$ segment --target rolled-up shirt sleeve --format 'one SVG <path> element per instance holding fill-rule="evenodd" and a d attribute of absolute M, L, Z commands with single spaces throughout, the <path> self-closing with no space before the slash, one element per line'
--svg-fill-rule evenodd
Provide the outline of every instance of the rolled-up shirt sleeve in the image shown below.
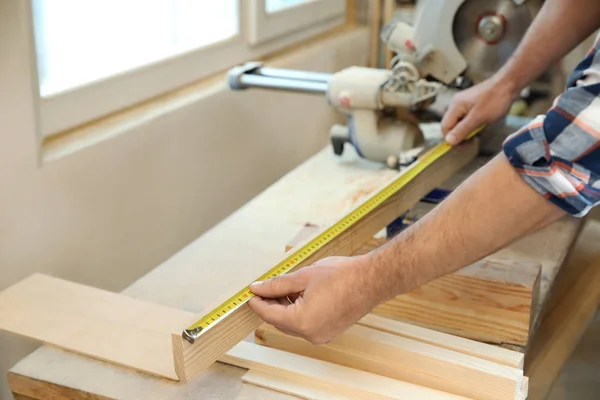
<path fill-rule="evenodd" d="M 596 43 L 568 79 L 566 90 L 556 98 L 550 110 L 544 115 L 539 116 L 524 127 L 507 138 L 503 145 L 503 150 L 510 163 L 526 182 L 539 193 L 567 212 L 578 217 L 586 216 L 589 210 L 600 203 L 600 61 L 599 42 L 597 37 Z"/>

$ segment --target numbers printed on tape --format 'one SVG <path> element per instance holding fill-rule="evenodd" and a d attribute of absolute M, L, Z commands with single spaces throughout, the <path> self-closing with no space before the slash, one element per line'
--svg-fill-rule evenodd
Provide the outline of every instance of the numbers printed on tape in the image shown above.
<path fill-rule="evenodd" d="M 394 181 L 364 203 L 338 221 L 332 226 L 323 232 L 257 279 L 258 282 L 285 274 L 312 255 L 322 247 L 352 226 L 370 212 L 375 209 L 404 187 L 427 167 L 449 151 L 452 147 L 445 142 L 439 144 L 427 153 Z M 182 336 L 187 340 L 192 343 L 226 316 L 243 305 L 254 296 L 248 285 L 226 301 L 185 330 Z M 483 126 L 473 132 L 468 138 L 470 139 L 482 130 Z"/>

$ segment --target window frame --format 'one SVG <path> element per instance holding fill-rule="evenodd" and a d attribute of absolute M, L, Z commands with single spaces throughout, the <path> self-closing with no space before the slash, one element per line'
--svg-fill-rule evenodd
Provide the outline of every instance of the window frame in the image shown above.
<path fill-rule="evenodd" d="M 250 30 L 248 39 L 252 45 L 259 45 L 275 38 L 295 32 L 316 24 L 325 23 L 329 20 L 341 17 L 345 15 L 347 3 L 346 0 L 313 0 L 310 2 L 289 7 L 279 11 L 269 14 L 266 10 L 266 4 L 267 0 L 248 0 L 250 8 L 251 15 L 249 19 Z M 319 17 L 316 19 L 312 18 L 315 14 Z"/>
<path fill-rule="evenodd" d="M 106 116 L 137 105 L 169 92 L 205 78 L 247 61 L 258 60 L 266 55 L 345 24 L 346 0 L 318 0 L 284 9 L 270 15 L 266 13 L 265 0 L 239 0 L 239 34 L 226 40 L 157 61 L 125 72 L 45 97 L 39 96 L 39 83 L 37 79 L 37 63 L 34 50 L 35 87 L 39 102 L 38 107 L 40 136 L 44 138 L 71 130 Z M 322 5 L 330 2 L 339 5 L 343 2 L 343 8 L 335 13 L 330 12 L 315 21 L 306 20 L 308 13 L 328 9 Z M 33 30 L 33 7 L 30 0 L 28 6 L 31 29 L 32 45 L 35 50 Z M 266 27 L 257 30 L 260 21 L 266 23 Z M 263 12 L 256 12 L 260 5 Z M 297 19 L 302 23 L 292 23 Z M 288 29 L 282 30 L 285 25 Z"/>

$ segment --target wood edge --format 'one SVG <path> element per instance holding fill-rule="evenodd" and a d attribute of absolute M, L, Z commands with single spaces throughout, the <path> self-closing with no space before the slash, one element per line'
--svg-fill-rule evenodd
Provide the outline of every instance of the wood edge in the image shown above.
<path fill-rule="evenodd" d="M 393 15 L 395 7 L 395 3 L 394 0 L 384 0 L 384 4 L 383 19 L 384 17 L 383 25 L 389 23 L 393 19 Z M 385 68 L 391 68 L 391 61 L 393 57 L 393 53 L 391 49 L 386 47 L 385 54 L 386 54 L 385 59 Z"/>
<path fill-rule="evenodd" d="M 300 387 L 305 385 L 298 384 L 289 379 L 269 373 L 250 369 L 241 378 L 242 382 L 259 387 L 281 393 L 298 397 L 302 399 L 311 400 L 312 398 L 303 393 Z"/>
<path fill-rule="evenodd" d="M 358 337 L 365 337 L 364 333 L 368 334 L 368 331 L 373 331 L 377 335 L 381 335 L 384 339 L 385 336 L 404 339 L 408 343 L 418 343 L 424 348 L 437 349 L 441 355 L 437 355 L 421 353 L 423 357 L 427 357 L 432 359 L 454 364 L 458 367 L 476 370 L 484 374 L 493 375 L 501 379 L 505 379 L 516 383 L 515 391 L 519 390 L 522 384 L 523 370 L 501 364 L 469 354 L 465 354 L 454 350 L 419 341 L 411 338 L 403 338 L 397 335 L 362 326 L 355 325 L 353 331 L 359 331 L 352 333 Z M 498 372 L 491 372 L 489 368 L 481 367 L 477 367 L 470 362 L 472 360 L 477 360 L 489 367 L 494 366 L 500 367 Z M 447 355 L 456 355 L 456 360 L 451 357 L 445 357 L 444 352 Z M 408 346 L 404 349 L 408 351 L 416 351 Z M 510 376 L 516 372 L 516 377 Z"/>
<path fill-rule="evenodd" d="M 520 392 L 517 396 L 517 400 L 523 400 L 527 399 L 528 395 L 529 387 L 529 378 L 526 376 L 524 376 Z"/>
<path fill-rule="evenodd" d="M 401 332 L 399 329 L 395 330 L 388 327 L 383 326 L 383 323 L 394 325 L 410 325 L 418 330 L 429 330 L 434 334 L 440 336 L 440 343 L 447 335 L 462 341 L 476 341 L 459 336 L 419 326 L 406 323 L 389 318 L 374 314 L 368 314 L 356 323 L 357 324 L 391 334 L 426 343 L 461 353 L 474 356 L 506 366 L 523 370 L 525 355 L 519 352 L 502 348 L 488 344 L 488 345 L 503 352 L 514 355 L 514 360 L 506 358 L 496 357 L 490 355 L 484 356 L 480 354 L 467 353 L 454 346 L 445 345 L 434 343 L 428 340 L 422 340 L 423 338 Z M 480 343 L 483 345 L 486 343 Z"/>
<path fill-rule="evenodd" d="M 370 46 L 369 63 L 369 67 L 373 68 L 377 68 L 379 66 L 380 46 L 380 41 L 379 37 L 381 28 L 382 6 L 381 0 L 371 0 L 370 5 L 370 20 L 371 26 L 369 27 L 370 31 Z"/>
<path fill-rule="evenodd" d="M 173 359 L 175 370 L 177 376 L 181 382 L 186 383 L 187 381 L 187 377 L 184 359 L 183 339 L 180 334 L 172 333 L 171 335 L 173 351 Z"/>
<path fill-rule="evenodd" d="M 261 350 L 267 354 L 270 352 L 274 355 L 284 355 L 288 360 L 288 365 L 290 356 L 299 360 L 305 360 L 309 363 L 315 363 L 350 372 L 358 372 L 360 376 L 368 375 L 381 380 L 391 382 L 403 388 L 421 391 L 428 396 L 419 398 L 429 398 L 434 393 L 438 399 L 458 400 L 472 400 L 461 396 L 418 385 L 412 382 L 408 382 L 395 379 L 369 372 L 362 371 L 338 364 L 320 360 L 266 346 L 262 346 L 248 342 L 244 342 L 223 356 L 220 361 L 227 364 L 246 369 L 250 371 L 256 371 L 267 376 L 274 376 L 288 380 L 293 376 L 301 376 L 303 382 L 315 381 L 320 382 L 327 382 L 327 385 L 333 385 L 339 388 L 344 388 L 343 398 L 349 398 L 347 393 L 350 388 L 348 384 L 341 382 L 337 379 L 332 380 L 327 378 L 326 374 L 321 375 L 317 375 L 305 366 L 300 372 L 289 365 L 283 367 L 277 362 L 273 363 L 265 362 L 260 355 L 247 354 L 254 348 L 264 348 Z M 355 391 L 354 395 L 365 393 L 375 393 L 367 388 L 358 388 L 354 387 L 350 389 Z M 390 398 L 384 395 L 375 394 L 372 398 Z M 351 397 L 354 398 L 364 398 L 362 397 Z"/>
<path fill-rule="evenodd" d="M 481 264 L 488 265 L 488 270 L 490 270 L 490 275 L 486 280 L 498 282 L 507 282 L 498 275 L 501 275 L 498 270 L 509 272 L 517 271 L 519 278 L 524 278 L 528 282 L 518 282 L 515 280 L 507 283 L 520 286 L 533 286 L 537 277 L 541 274 L 542 266 L 540 262 L 525 261 L 517 259 L 510 259 L 500 258 L 492 256 L 487 256 L 455 272 L 454 274 L 470 277 L 480 277 L 476 272 L 475 267 Z"/>
<path fill-rule="evenodd" d="M 541 269 L 540 265 L 540 270 L 533 285 L 532 289 L 531 308 L 530 319 L 529 323 L 528 342 L 525 346 L 532 340 L 533 334 L 535 330 L 535 325 L 536 317 L 541 310 L 539 308 L 539 300 L 541 288 L 542 276 Z"/>
<path fill-rule="evenodd" d="M 9 389 L 16 399 L 18 397 L 35 400 L 44 400 L 49 398 L 50 395 L 53 400 L 66 400 L 78 398 L 84 398 L 88 400 L 118 400 L 116 399 L 81 391 L 74 388 L 62 386 L 46 381 L 41 380 L 10 371 L 6 374 Z"/>
<path fill-rule="evenodd" d="M 350 26 L 355 26 L 359 23 L 358 22 L 357 0 L 346 0 L 346 13 L 345 17 L 346 19 L 346 24 Z"/>
<path fill-rule="evenodd" d="M 515 395 L 520 392 L 522 387 L 523 371 L 517 368 L 510 367 L 470 355 L 460 353 L 430 344 L 422 343 L 424 347 L 438 350 L 445 354 L 438 356 L 433 353 L 418 352 L 421 356 L 436 362 L 442 362 L 448 365 L 455 364 L 457 368 L 464 368 L 485 375 L 496 382 L 504 382 L 505 390 L 512 390 Z M 257 329 L 259 338 L 259 345 L 305 357 L 316 357 L 304 351 L 310 351 L 311 344 L 297 337 L 290 336 L 269 325 L 263 324 L 261 330 Z M 372 342 L 378 342 L 377 338 L 371 337 L 373 333 L 378 334 L 383 338 L 382 346 L 394 346 L 386 343 L 385 336 L 401 338 L 395 335 L 360 326 L 353 326 L 347 331 L 349 335 L 354 336 L 356 341 L 361 339 Z M 416 381 L 408 380 L 407 382 L 439 391 L 445 391 L 461 396 L 459 392 L 451 392 L 440 387 L 424 386 Z M 325 345 L 329 350 L 338 353 L 343 351 L 341 346 L 334 341 L 329 345 Z M 397 347 L 402 351 L 414 351 L 407 344 L 418 341 L 404 338 L 407 343 Z M 275 340 L 284 340 L 278 345 L 269 341 L 266 336 L 267 332 Z M 320 358 L 316 356 L 318 360 L 329 363 L 338 364 L 334 359 Z M 343 365 L 347 368 L 351 368 L 373 373 L 378 373 L 371 370 L 363 369 L 348 365 Z M 383 374 L 390 379 L 398 379 L 400 378 Z M 287 347 L 286 343 L 293 347 L 300 346 L 294 351 L 291 347 Z M 450 354 L 458 356 L 456 361 L 451 358 Z M 475 360 L 488 365 L 476 365 Z M 356 356 L 355 351 L 351 349 L 350 353 Z M 495 372 L 491 367 L 498 367 Z M 421 373 L 415 370 L 416 375 Z"/>

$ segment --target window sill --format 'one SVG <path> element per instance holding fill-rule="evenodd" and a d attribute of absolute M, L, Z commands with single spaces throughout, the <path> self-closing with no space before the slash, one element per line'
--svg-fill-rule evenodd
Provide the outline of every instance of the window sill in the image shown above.
<path fill-rule="evenodd" d="M 44 164 L 59 160 L 65 157 L 117 137 L 143 125 L 221 92 L 229 90 L 226 83 L 226 71 L 224 71 L 177 90 L 165 94 L 145 102 L 75 128 L 46 137 L 41 140 L 40 153 L 40 163 Z M 366 27 L 346 25 L 312 39 L 297 44 L 285 50 L 271 54 L 261 60 L 269 65 L 283 67 L 290 62 L 293 58 L 311 53 L 317 54 L 322 51 L 323 47 L 334 46 L 356 37 L 366 36 L 369 32 Z"/>

